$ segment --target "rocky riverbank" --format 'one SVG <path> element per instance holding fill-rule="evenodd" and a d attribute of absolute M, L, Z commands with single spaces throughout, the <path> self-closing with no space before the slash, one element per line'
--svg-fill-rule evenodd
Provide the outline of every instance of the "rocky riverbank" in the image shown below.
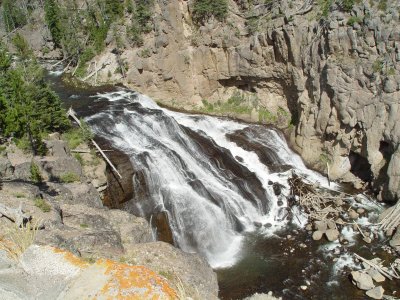
<path fill-rule="evenodd" d="M 189 254 L 162 242 L 155 241 L 151 227 L 146 220 L 117 209 L 109 209 L 103 205 L 102 199 L 107 190 L 106 165 L 85 143 L 76 147 L 81 154 L 72 154 L 66 141 L 61 140 L 59 134 L 53 134 L 45 141 L 49 150 L 47 156 L 35 157 L 24 152 L 11 142 L 1 143 L 0 166 L 1 183 L 0 198 L 1 215 L 0 219 L 1 233 L 0 294 L 15 299 L 31 299 L 40 295 L 48 299 L 62 295 L 74 298 L 80 293 L 101 291 L 106 286 L 123 294 L 124 283 L 131 283 L 139 289 L 146 288 L 150 293 L 159 291 L 172 298 L 181 290 L 185 291 L 187 296 L 202 299 L 215 299 L 219 291 L 215 274 L 204 259 L 195 254 Z M 112 274 L 126 271 L 133 275 L 115 282 L 101 274 L 108 272 Z M 16 224 L 18 216 L 22 216 L 22 224 L 29 229 L 19 229 Z M 56 288 L 51 292 L 48 285 L 43 283 L 54 279 Z M 61 267 L 54 272 L 50 270 L 49 260 Z M 143 279 L 141 283 L 132 280 L 135 273 L 140 273 Z M 33 283 L 29 288 L 24 288 L 21 283 L 24 278 Z M 120 263 L 110 262 L 98 260 L 103 258 L 111 259 Z M 88 287 L 87 291 L 79 290 L 82 284 Z M 24 240 L 19 239 L 25 231 Z M 80 257 L 69 259 L 73 255 Z M 21 278 L 15 281 L 16 275 Z M 134 291 L 130 291 L 137 297 Z"/>

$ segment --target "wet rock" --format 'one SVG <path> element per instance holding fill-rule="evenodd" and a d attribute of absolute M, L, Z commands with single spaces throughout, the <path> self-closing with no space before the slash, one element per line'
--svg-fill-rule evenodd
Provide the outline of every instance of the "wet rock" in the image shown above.
<path fill-rule="evenodd" d="M 254 223 L 253 221 L 254 226 L 258 228 L 262 227 L 262 223 L 260 222 L 255 221 Z"/>
<path fill-rule="evenodd" d="M 281 185 L 278 183 L 273 183 L 273 190 L 275 195 L 277 196 L 281 195 L 282 189 L 282 185 Z"/>
<path fill-rule="evenodd" d="M 160 241 L 168 243 L 172 245 L 174 245 L 174 236 L 171 229 L 169 218 L 167 211 L 160 211 L 160 212 L 153 214 L 151 218 L 151 225 L 155 228 L 157 229 L 157 240 Z M 258 222 L 254 222 L 254 225 L 257 226 L 256 224 L 262 224 Z"/>
<path fill-rule="evenodd" d="M 364 239 L 363 240 L 367 243 L 369 244 L 373 241 L 372 240 L 370 237 L 366 236 L 362 238 Z"/>
<path fill-rule="evenodd" d="M 324 221 L 315 221 L 314 224 L 314 228 L 318 231 L 320 231 L 324 233 L 327 229 L 327 227 L 328 227 L 326 222 Z"/>
<path fill-rule="evenodd" d="M 336 199 L 335 201 L 335 205 L 338 206 L 342 206 L 344 203 L 342 199 Z"/>
<path fill-rule="evenodd" d="M 314 240 L 316 241 L 321 239 L 323 235 L 323 232 L 317 230 L 316 232 L 315 230 L 312 236 L 313 240 Z"/>
<path fill-rule="evenodd" d="M 361 214 L 365 213 L 365 209 L 362 208 L 358 208 L 356 212 L 359 214 Z"/>
<path fill-rule="evenodd" d="M 277 203 L 277 204 L 279 207 L 283 206 L 283 201 L 279 200 Z"/>
<path fill-rule="evenodd" d="M 342 220 L 344 219 L 338 218 L 335 222 L 336 222 L 336 224 L 343 225 L 346 223 Z"/>
<path fill-rule="evenodd" d="M 394 231 L 394 229 L 393 228 L 389 228 L 389 229 L 385 231 L 386 236 L 391 237 L 393 235 Z"/>
<path fill-rule="evenodd" d="M 267 229 L 268 228 L 272 227 L 272 224 L 271 223 L 267 223 L 264 225 Z"/>
<path fill-rule="evenodd" d="M 359 271 L 353 271 L 351 273 L 353 284 L 354 284 L 360 289 L 365 290 L 369 290 L 374 288 L 375 286 L 370 275 L 367 274 Z"/>
<path fill-rule="evenodd" d="M 370 268 L 368 271 L 368 273 L 372 278 L 374 281 L 379 283 L 385 281 L 385 277 L 374 268 Z"/>
<path fill-rule="evenodd" d="M 350 210 L 349 210 L 348 214 L 351 219 L 355 220 L 359 218 L 359 214 L 355 211 L 352 209 Z"/>
<path fill-rule="evenodd" d="M 390 246 L 395 247 L 396 247 L 400 246 L 400 226 L 398 226 L 395 233 L 390 242 L 389 241 Z"/>
<path fill-rule="evenodd" d="M 337 229 L 328 229 L 325 233 L 326 236 L 329 241 L 334 241 L 338 239 L 340 233 L 339 232 Z"/>
<path fill-rule="evenodd" d="M 380 286 L 377 286 L 379 287 L 376 287 L 367 291 L 366 294 L 368 296 L 372 298 L 373 299 L 382 299 L 384 293 L 384 289 Z"/>
<path fill-rule="evenodd" d="M 327 227 L 330 229 L 336 229 L 336 225 L 334 221 L 330 220 L 327 222 Z"/>

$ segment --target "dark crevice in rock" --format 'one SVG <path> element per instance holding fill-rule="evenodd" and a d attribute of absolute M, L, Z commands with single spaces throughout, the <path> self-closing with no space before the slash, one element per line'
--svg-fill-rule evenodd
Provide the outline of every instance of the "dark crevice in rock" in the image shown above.
<path fill-rule="evenodd" d="M 359 154 L 352 151 L 350 151 L 349 156 L 351 167 L 350 171 L 356 176 L 365 182 L 371 182 L 373 178 L 373 175 L 371 170 L 371 166 L 367 159 Z"/>

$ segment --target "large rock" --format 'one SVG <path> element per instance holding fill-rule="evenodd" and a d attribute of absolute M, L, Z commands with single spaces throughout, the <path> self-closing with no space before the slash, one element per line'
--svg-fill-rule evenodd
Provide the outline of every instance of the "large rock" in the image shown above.
<path fill-rule="evenodd" d="M 339 238 L 339 234 L 340 234 L 338 230 L 336 229 L 329 229 L 325 232 L 326 238 L 327 236 L 328 241 L 334 241 L 338 239 Z"/>
<path fill-rule="evenodd" d="M 166 278 L 171 280 L 177 284 L 181 281 L 189 295 L 194 296 L 198 293 L 197 297 L 200 299 L 217 299 L 218 291 L 217 277 L 205 259 L 196 254 L 186 253 L 164 242 L 154 242 L 152 243 L 138 244 L 130 249 L 127 249 L 128 253 L 126 257 L 136 264 L 143 265 L 157 272 Z"/>
<path fill-rule="evenodd" d="M 369 290 L 374 288 L 375 286 L 370 275 L 367 274 L 360 271 L 353 271 L 351 273 L 353 284 L 354 284 L 360 289 L 365 290 Z"/>
<path fill-rule="evenodd" d="M 0 272 L 0 299 L 42 299 L 46 300 L 57 299 L 163 299 L 176 299 L 177 293 L 164 278 L 149 269 L 142 266 L 130 266 L 107 260 L 98 260 L 92 265 L 67 252 L 54 248 L 32 245 L 24 252 L 20 259 L 20 265 L 12 268 L 8 273 Z"/>
<path fill-rule="evenodd" d="M 394 235 L 390 241 L 389 244 L 393 247 L 400 247 L 400 226 L 398 226 Z"/>
<path fill-rule="evenodd" d="M 373 299 L 381 299 L 383 298 L 384 290 L 381 286 L 379 286 L 367 291 L 366 294 L 368 296 Z"/>
<path fill-rule="evenodd" d="M 3 178 L 11 177 L 13 173 L 13 168 L 10 162 L 7 157 L 4 157 L 0 156 L 0 177 Z"/>

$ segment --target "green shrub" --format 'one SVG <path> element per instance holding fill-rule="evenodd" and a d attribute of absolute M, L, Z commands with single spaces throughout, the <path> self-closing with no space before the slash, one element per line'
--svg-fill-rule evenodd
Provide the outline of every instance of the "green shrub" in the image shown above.
<path fill-rule="evenodd" d="M 333 3 L 333 0 L 318 0 L 318 4 L 320 8 L 322 16 L 325 18 L 327 18 L 329 14 L 331 7 Z"/>
<path fill-rule="evenodd" d="M 80 181 L 80 176 L 74 173 L 69 172 L 61 175 L 59 179 L 61 183 L 70 183 Z"/>
<path fill-rule="evenodd" d="M 378 9 L 383 10 L 381 11 L 386 11 L 387 9 L 387 0 L 380 0 L 378 4 Z"/>
<path fill-rule="evenodd" d="M 383 61 L 379 59 L 378 59 L 373 63 L 372 68 L 375 73 L 380 73 L 382 71 L 383 67 Z"/>
<path fill-rule="evenodd" d="M 43 213 L 44 212 L 46 213 L 51 211 L 51 207 L 44 199 L 40 198 L 36 198 L 34 201 L 34 205 L 40 209 L 41 209 Z"/>
<path fill-rule="evenodd" d="M 211 17 L 215 17 L 217 20 L 222 21 L 226 18 L 228 11 L 228 4 L 227 0 L 195 0 L 193 6 L 193 20 L 197 23 L 203 23 Z"/>
<path fill-rule="evenodd" d="M 30 168 L 30 177 L 32 181 L 38 183 L 42 181 L 43 180 L 39 167 L 32 161 Z"/>
<path fill-rule="evenodd" d="M 15 193 L 12 195 L 15 196 L 17 198 L 24 198 L 27 196 L 23 193 L 19 192 Z"/>
<path fill-rule="evenodd" d="M 81 122 L 82 128 L 78 127 L 73 128 L 64 133 L 62 136 L 67 142 L 70 149 L 74 149 L 78 147 L 81 143 L 89 142 L 93 137 L 94 136 L 89 127 L 82 119 Z"/>
<path fill-rule="evenodd" d="M 3 14 L 3 20 L 7 31 L 10 32 L 15 29 L 19 27 L 21 27 L 27 24 L 27 17 L 20 5 L 17 1 L 7 0 L 3 0 L 2 6 Z"/>
<path fill-rule="evenodd" d="M 151 24 L 152 20 L 152 11 L 154 4 L 154 0 L 134 0 L 135 6 L 132 5 L 132 1 L 128 7 L 128 11 L 133 14 L 132 20 L 132 24 L 128 30 L 128 37 L 131 42 L 134 46 L 143 46 L 143 34 L 150 32 L 152 28 Z"/>
<path fill-rule="evenodd" d="M 361 24 L 363 21 L 363 19 L 359 17 L 355 16 L 352 16 L 348 19 L 347 24 L 347 25 L 352 26 L 356 23 Z"/>
<path fill-rule="evenodd" d="M 28 58 L 32 55 L 32 51 L 29 46 L 27 42 L 24 38 L 23 36 L 18 33 L 12 38 L 12 42 L 17 51 L 18 54 L 23 58 Z"/>
<path fill-rule="evenodd" d="M 264 108 L 260 108 L 258 112 L 259 114 L 259 122 L 265 123 L 267 124 L 271 124 L 276 122 L 277 120 L 277 116 L 268 110 L 269 109 Z"/>
<path fill-rule="evenodd" d="M 75 153 L 74 156 L 82 166 L 84 165 L 84 161 L 82 155 L 79 153 Z"/>

